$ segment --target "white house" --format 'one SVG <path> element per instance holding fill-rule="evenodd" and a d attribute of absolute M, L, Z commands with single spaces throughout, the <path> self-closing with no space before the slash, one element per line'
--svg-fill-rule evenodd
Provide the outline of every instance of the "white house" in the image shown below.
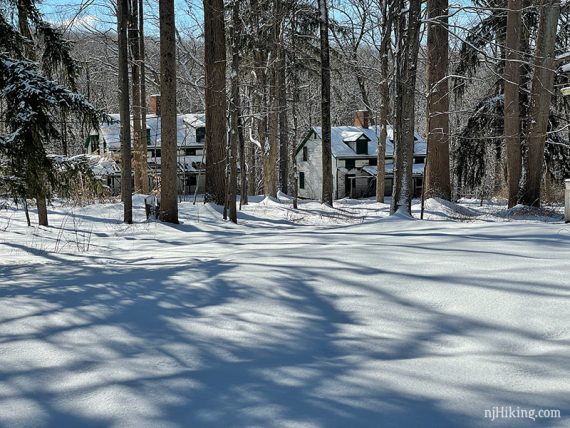
<path fill-rule="evenodd" d="M 177 120 L 178 190 L 179 194 L 193 194 L 198 186 L 198 192 L 203 192 L 205 184 L 205 154 L 204 150 L 205 136 L 205 114 L 178 114 Z M 86 143 L 87 154 L 96 154 L 116 162 L 116 167 L 112 169 L 115 173 L 100 176 L 115 193 L 120 193 L 120 147 L 120 116 L 116 114 L 111 114 L 111 123 L 103 124 L 98 132 L 92 132 Z M 149 109 L 146 119 L 147 123 L 147 153 L 149 188 L 153 189 L 157 186 L 160 175 L 161 153 L 161 128 L 160 95 L 151 95 Z"/>
<path fill-rule="evenodd" d="M 374 126 L 368 126 L 368 116 L 366 111 L 360 111 L 356 113 L 354 126 L 332 127 L 332 158 L 333 180 L 333 194 L 336 199 L 347 197 L 367 197 L 375 195 L 376 191 L 377 157 L 377 150 L 380 131 L 380 127 Z M 296 156 L 298 175 L 298 195 L 303 198 L 320 199 L 322 190 L 322 136 L 320 127 L 313 127 L 307 134 L 297 149 Z M 427 145 L 420 135 L 415 132 L 413 177 L 416 195 L 421 194 L 424 167 Z M 388 197 L 392 193 L 393 179 L 393 162 L 394 148 L 392 127 L 388 126 L 385 161 L 385 193 Z"/>

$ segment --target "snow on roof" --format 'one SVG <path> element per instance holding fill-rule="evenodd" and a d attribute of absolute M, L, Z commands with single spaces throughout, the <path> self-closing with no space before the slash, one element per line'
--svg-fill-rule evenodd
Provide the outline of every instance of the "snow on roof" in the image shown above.
<path fill-rule="evenodd" d="M 205 114 L 201 113 L 194 113 L 192 114 L 185 114 L 183 119 L 185 123 L 194 128 L 206 127 L 205 118 Z"/>
<path fill-rule="evenodd" d="M 102 177 L 121 173 L 120 172 L 120 169 L 116 161 L 109 156 L 85 155 L 88 161 L 90 167 L 96 177 Z"/>
<path fill-rule="evenodd" d="M 332 151 L 333 156 L 337 158 L 345 158 L 349 157 L 358 158 L 376 156 L 379 136 L 381 130 L 380 126 L 373 126 L 365 128 L 350 126 L 331 127 Z M 359 155 L 346 143 L 355 141 L 364 136 L 368 138 L 368 155 Z M 427 147 L 426 143 L 416 131 L 415 135 L 416 141 L 414 147 L 414 155 L 425 155 Z M 388 125 L 387 130 L 386 156 L 393 156 L 394 151 L 393 138 L 393 129 L 391 125 Z M 312 127 L 318 138 L 322 138 L 321 127 Z"/>
<path fill-rule="evenodd" d="M 203 145 L 203 143 L 196 143 L 195 129 L 201 127 L 205 127 L 205 118 L 203 114 L 181 114 L 177 116 L 177 146 Z M 118 114 L 111 114 L 112 123 L 101 125 L 100 135 L 105 141 L 109 150 L 118 150 L 120 147 L 120 118 Z M 147 115 L 147 128 L 150 132 L 150 137 L 148 144 L 148 148 L 157 148 L 161 146 L 161 117 L 156 115 Z"/>
<path fill-rule="evenodd" d="M 120 164 L 110 156 L 88 155 L 80 155 L 86 157 L 90 167 L 95 177 L 100 178 L 115 175 L 119 175 L 121 172 Z M 183 172 L 194 172 L 196 173 L 204 170 L 205 166 L 205 161 L 202 156 L 179 156 L 177 159 L 178 169 Z M 156 158 L 158 159 L 149 160 L 148 164 L 150 168 L 160 168 L 161 158 Z"/>
<path fill-rule="evenodd" d="M 425 163 L 416 163 L 418 164 L 413 164 L 412 175 L 417 176 L 422 176 L 424 172 L 425 167 Z M 377 176 L 377 166 L 364 166 L 362 169 L 367 173 L 373 176 Z M 393 175 L 393 163 L 385 163 L 385 174 Z"/>

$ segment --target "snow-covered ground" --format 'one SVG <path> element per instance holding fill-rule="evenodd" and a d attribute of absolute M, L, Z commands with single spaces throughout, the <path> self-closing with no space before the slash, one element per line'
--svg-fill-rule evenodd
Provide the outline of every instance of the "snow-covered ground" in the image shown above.
<path fill-rule="evenodd" d="M 135 226 L 122 225 L 120 204 L 93 205 L 81 208 L 52 207 L 49 228 L 26 227 L 22 211 L 0 210 L 0 426 L 253 427 L 375 427 L 570 426 L 570 225 L 565 225 L 555 209 L 532 214 L 519 207 L 509 210 L 498 204 L 478 205 L 478 201 L 465 201 L 460 205 L 428 200 L 425 222 L 388 217 L 388 206 L 369 201 L 341 200 L 333 210 L 305 201 L 297 212 L 287 202 L 256 199 L 240 213 L 240 225 L 224 223 L 214 206 L 185 202 L 180 205 L 181 226 L 144 222 L 141 200 L 136 198 Z M 560 409 L 561 419 L 487 419 L 484 410 L 510 405 L 511 410 Z"/>

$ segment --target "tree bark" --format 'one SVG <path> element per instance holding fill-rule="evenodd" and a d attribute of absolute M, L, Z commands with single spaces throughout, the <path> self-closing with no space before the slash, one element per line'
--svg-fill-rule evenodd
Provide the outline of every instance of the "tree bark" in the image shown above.
<path fill-rule="evenodd" d="M 417 61 L 419 48 L 421 1 L 411 1 L 406 5 L 404 0 L 399 0 L 396 9 L 396 39 L 397 47 L 395 80 L 396 92 L 394 133 L 395 137 L 393 198 L 391 208 L 391 215 L 399 211 L 411 217 L 411 204 L 413 193 L 413 184 L 412 177 L 415 119 L 415 93 Z"/>
<path fill-rule="evenodd" d="M 286 70 L 287 65 L 285 48 L 283 45 L 283 36 L 280 37 L 281 42 L 279 48 L 279 56 L 278 79 L 279 91 L 279 116 L 280 164 L 280 179 L 281 191 L 287 195 L 289 192 L 289 185 L 288 181 L 289 175 L 289 137 L 288 116 L 287 93 Z"/>
<path fill-rule="evenodd" d="M 447 200 L 451 199 L 449 147 L 449 82 L 447 78 L 448 68 L 448 0 L 428 0 L 428 29 L 427 52 L 428 64 L 427 133 L 427 141 L 429 156 L 426 170 L 425 197 L 438 197 Z"/>
<path fill-rule="evenodd" d="M 230 30 L 230 38 L 232 59 L 231 66 L 231 88 L 230 111 L 230 137 L 229 164 L 229 190 L 228 194 L 229 216 L 230 221 L 237 224 L 237 209 L 236 205 L 237 187 L 237 153 L 240 142 L 240 93 L 239 77 L 240 65 L 240 42 L 241 32 L 239 2 L 235 0 L 232 6 L 232 18 Z"/>
<path fill-rule="evenodd" d="M 38 192 L 38 194 L 36 198 L 38 218 L 38 224 L 41 226 L 49 226 L 48 221 L 48 216 L 46 196 L 42 192 Z"/>
<path fill-rule="evenodd" d="M 137 192 L 142 192 L 143 184 L 143 175 L 142 167 L 146 168 L 146 150 L 143 151 L 141 145 L 142 130 L 141 119 L 141 96 L 140 91 L 141 87 L 140 64 L 140 60 L 139 21 L 138 0 L 130 0 L 129 28 L 128 33 L 131 61 L 131 85 L 132 103 L 133 145 L 134 190 Z"/>
<path fill-rule="evenodd" d="M 121 157 L 121 195 L 124 207 L 124 212 L 123 221 L 128 224 L 132 224 L 133 220 L 132 211 L 132 177 L 131 154 L 130 100 L 129 99 L 129 80 L 128 57 L 128 40 L 127 33 L 129 21 L 129 0 L 118 0 L 118 28 L 119 46 L 118 83 L 119 89 L 120 123 Z"/>
<path fill-rule="evenodd" d="M 506 59 L 504 71 L 504 137 L 506 153 L 506 159 L 508 194 L 508 208 L 517 205 L 520 194 L 520 184 L 522 169 L 522 158 L 520 134 L 521 130 L 520 121 L 520 105 L 519 94 L 521 81 L 519 56 L 522 24 L 521 17 L 522 0 L 509 0 L 508 4 L 506 38 Z"/>
<path fill-rule="evenodd" d="M 560 0 L 542 0 L 540 8 L 539 27 L 538 27 L 532 84 L 531 89 L 527 136 L 528 148 L 528 179 L 526 190 L 522 199 L 525 204 L 532 206 L 540 206 L 541 198 L 541 182 L 543 174 L 544 154 L 554 76 L 554 51 L 558 21 L 560 13 Z"/>
<path fill-rule="evenodd" d="M 142 163 L 140 167 L 141 177 L 141 191 L 145 194 L 149 193 L 148 171 L 147 158 L 148 145 L 147 136 L 147 124 L 146 117 L 147 113 L 146 90 L 145 49 L 144 16 L 144 0 L 139 0 L 139 47 L 140 73 L 140 103 L 141 125 L 140 150 L 144 154 L 144 158 L 140 158 Z"/>
<path fill-rule="evenodd" d="M 322 155 L 322 190 L 321 203 L 332 207 L 333 203 L 333 187 L 331 133 L 330 89 L 331 89 L 330 67 L 329 30 L 328 11 L 327 0 L 318 0 L 320 16 L 319 22 L 320 26 L 320 45 L 321 67 L 321 113 Z"/>
<path fill-rule="evenodd" d="M 265 140 L 264 151 L 264 196 L 269 197 L 276 198 L 278 187 L 278 172 L 277 167 L 279 151 L 279 124 L 278 75 L 277 65 L 273 64 L 270 69 L 269 96 L 268 134 Z"/>
<path fill-rule="evenodd" d="M 291 184 L 293 200 L 293 208 L 298 209 L 298 178 L 296 157 L 298 136 L 298 107 L 300 98 L 299 81 L 299 71 L 300 65 L 298 61 L 296 45 L 298 28 L 297 19 L 297 15 L 294 13 L 291 22 L 292 31 L 291 46 L 291 62 L 292 66 L 291 81 L 291 88 L 292 96 L 291 111 L 293 128 L 292 133 L 293 131 L 291 146 L 292 183 Z"/>
<path fill-rule="evenodd" d="M 256 150 L 254 144 L 249 144 L 247 147 L 247 168 L 248 180 L 247 178 L 248 194 L 251 195 L 256 195 L 257 183 L 257 177 L 256 154 Z"/>
<path fill-rule="evenodd" d="M 381 76 L 383 80 L 380 84 L 380 102 L 381 100 L 379 119 L 380 133 L 377 151 L 376 201 L 384 204 L 385 186 L 385 167 L 386 145 L 388 138 L 387 130 L 390 107 L 389 76 L 389 58 L 393 17 L 394 12 L 393 8 L 394 2 L 387 0 L 383 2 L 383 8 L 382 13 L 383 17 L 382 32 L 382 39 L 380 49 L 381 62 L 380 65 Z"/>
<path fill-rule="evenodd" d="M 176 98 L 176 53 L 174 0 L 160 0 L 159 5 L 160 27 L 160 42 L 161 102 L 161 186 L 160 219 L 165 222 L 178 223 L 177 186 L 177 121 Z"/>
<path fill-rule="evenodd" d="M 240 116 L 238 119 L 238 131 L 239 147 L 240 169 L 240 210 L 243 205 L 248 205 L 248 184 L 247 161 L 247 155 L 245 145 L 244 129 L 243 122 L 243 118 Z M 241 99 L 240 101 L 240 115 L 241 113 Z"/>
<path fill-rule="evenodd" d="M 277 198 L 279 175 L 278 165 L 279 157 L 279 122 L 280 116 L 279 112 L 280 108 L 279 103 L 279 65 L 278 56 L 281 27 L 280 16 L 280 0 L 273 0 L 272 4 L 273 20 L 270 33 L 270 63 L 265 62 L 266 70 L 269 77 L 267 82 L 268 86 L 268 113 L 266 117 L 267 128 L 267 134 L 265 139 L 261 141 L 263 149 L 263 185 L 264 195 L 267 197 Z"/>
<path fill-rule="evenodd" d="M 224 0 L 204 0 L 205 68 L 205 80 L 206 84 L 205 93 L 206 115 L 206 151 L 207 155 L 206 168 L 206 185 L 205 202 L 212 202 L 221 206 L 225 203 L 226 187 L 226 179 L 225 170 L 227 161 L 226 156 L 227 127 L 226 120 L 226 94 L 225 90 L 226 68 L 226 54 L 224 8 Z"/>

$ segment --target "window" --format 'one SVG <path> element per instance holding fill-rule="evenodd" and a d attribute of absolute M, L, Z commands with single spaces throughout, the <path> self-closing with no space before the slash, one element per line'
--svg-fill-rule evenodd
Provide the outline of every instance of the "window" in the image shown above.
<path fill-rule="evenodd" d="M 368 140 L 366 139 L 358 139 L 356 143 L 356 153 L 359 154 L 368 154 Z"/>
<path fill-rule="evenodd" d="M 196 142 L 200 143 L 204 143 L 205 139 L 205 127 L 198 127 L 200 128 L 196 128 Z"/>
<path fill-rule="evenodd" d="M 187 156 L 192 156 L 196 155 L 196 149 L 194 148 L 185 148 L 184 151 L 184 155 Z"/>
<path fill-rule="evenodd" d="M 308 149 L 305 145 L 302 149 L 302 155 L 303 161 L 307 161 L 308 159 Z"/>
<path fill-rule="evenodd" d="M 372 166 L 377 166 L 377 158 L 374 158 L 369 160 L 369 165 Z"/>
<path fill-rule="evenodd" d="M 299 187 L 300 189 L 304 189 L 305 187 L 305 176 L 304 172 L 299 172 Z"/>
<path fill-rule="evenodd" d="M 345 160 L 345 168 L 350 169 L 354 169 L 355 167 L 355 160 L 353 159 L 349 159 Z"/>

